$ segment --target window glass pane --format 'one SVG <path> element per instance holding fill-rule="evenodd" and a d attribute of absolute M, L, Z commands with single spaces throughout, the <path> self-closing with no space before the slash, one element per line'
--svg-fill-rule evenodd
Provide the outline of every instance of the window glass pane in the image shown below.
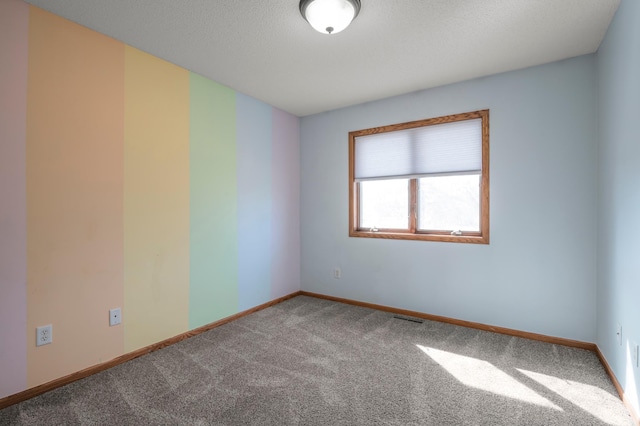
<path fill-rule="evenodd" d="M 366 229 L 374 228 L 383 229 L 408 229 L 409 191 L 409 179 L 395 179 L 393 180 L 384 180 L 364 181 L 359 183 L 360 187 L 360 227 Z"/>
<path fill-rule="evenodd" d="M 418 229 L 437 231 L 480 231 L 480 175 L 456 175 L 452 176 L 440 176 L 420 178 L 419 183 Z"/>

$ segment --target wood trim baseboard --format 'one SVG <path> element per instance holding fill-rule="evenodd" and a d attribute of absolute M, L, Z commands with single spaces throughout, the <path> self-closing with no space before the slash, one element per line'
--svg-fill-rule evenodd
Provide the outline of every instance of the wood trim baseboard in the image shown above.
<path fill-rule="evenodd" d="M 197 328 L 159 342 L 122 355 L 111 360 L 84 369 L 54 380 L 23 391 L 0 399 L 0 409 L 2 409 L 29 399 L 60 387 L 103 371 L 139 357 L 166 347 L 243 317 L 256 312 L 280 303 L 284 301 L 300 295 L 299 291 L 292 293 L 230 316 L 206 325 Z"/>
<path fill-rule="evenodd" d="M 601 351 L 599 347 L 597 347 L 596 353 L 600 361 L 617 391 L 621 399 L 628 410 L 631 416 L 634 423 L 638 426 L 640 426 L 640 417 L 631 404 L 618 380 L 609 364 L 604 355 Z"/>
<path fill-rule="evenodd" d="M 440 322 L 502 334 L 566 346 L 578 348 L 596 352 L 597 347 L 595 343 L 592 343 L 545 335 L 479 323 L 419 312 L 359 301 L 304 291 L 300 291 L 300 295 L 308 296 L 352 305 L 374 309 L 402 315 Z"/>

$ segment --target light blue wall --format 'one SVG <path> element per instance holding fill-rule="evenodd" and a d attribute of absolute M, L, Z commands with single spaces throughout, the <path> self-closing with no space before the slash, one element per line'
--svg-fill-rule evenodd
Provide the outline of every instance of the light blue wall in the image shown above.
<path fill-rule="evenodd" d="M 405 95 L 306 117 L 301 120 L 301 154 L 302 286 L 304 290 L 549 335 L 594 342 L 596 337 L 596 307 L 597 101 L 595 56 L 589 55 L 568 60 Z M 474 110 L 490 108 L 491 146 L 491 245 L 482 245 L 353 238 L 348 238 L 348 131 Z M 331 277 L 334 266 L 342 268 L 342 279 Z"/>
<path fill-rule="evenodd" d="M 632 366 L 629 352 L 630 342 L 640 343 L 640 129 L 640 9 L 640 0 L 623 0 L 617 12 L 597 55 L 599 82 L 599 212 L 598 322 L 597 343 L 624 389 L 627 396 L 635 407 L 636 413 L 640 413 L 640 369 Z M 622 325 L 623 346 L 617 344 L 616 331 L 618 323 Z"/>

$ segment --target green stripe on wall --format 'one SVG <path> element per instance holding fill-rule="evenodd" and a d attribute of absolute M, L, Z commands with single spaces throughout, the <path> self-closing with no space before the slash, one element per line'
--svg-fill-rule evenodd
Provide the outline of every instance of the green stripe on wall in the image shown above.
<path fill-rule="evenodd" d="M 236 146 L 236 118 L 235 91 L 191 72 L 190 81 L 190 289 L 189 326 L 192 329 L 236 313 L 238 305 L 238 265 Z"/>

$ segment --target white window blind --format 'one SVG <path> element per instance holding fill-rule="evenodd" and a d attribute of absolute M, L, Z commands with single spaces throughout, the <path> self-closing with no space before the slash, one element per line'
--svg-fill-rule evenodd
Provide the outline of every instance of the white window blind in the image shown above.
<path fill-rule="evenodd" d="M 482 119 L 467 120 L 433 125 L 417 128 L 360 136 L 355 138 L 355 181 L 385 178 L 416 177 L 454 173 L 480 173 L 482 169 Z"/>

